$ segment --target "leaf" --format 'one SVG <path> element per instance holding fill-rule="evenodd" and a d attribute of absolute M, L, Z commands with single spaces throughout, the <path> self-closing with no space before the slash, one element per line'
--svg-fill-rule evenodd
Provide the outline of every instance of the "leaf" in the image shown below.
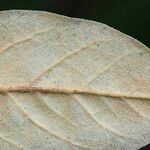
<path fill-rule="evenodd" d="M 0 14 L 0 141 L 1 149 L 92 149 L 96 150 L 109 149 L 137 149 L 144 146 L 150 142 L 150 50 L 140 42 L 122 33 L 103 24 L 91 21 L 80 19 L 75 19 L 45 12 L 12 10 L 10 11 L 1 11 Z"/>

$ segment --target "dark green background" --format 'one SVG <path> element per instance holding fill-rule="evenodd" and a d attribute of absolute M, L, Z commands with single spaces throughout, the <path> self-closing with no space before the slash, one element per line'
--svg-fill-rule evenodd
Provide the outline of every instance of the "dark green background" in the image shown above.
<path fill-rule="evenodd" d="M 0 0 L 0 8 L 1 10 L 12 9 L 23 9 L 40 10 L 44 10 L 61 14 L 69 16 L 84 18 L 93 20 L 101 22 L 113 27 L 129 35 L 130 35 L 139 40 L 145 44 L 149 47 L 150 47 L 150 37 L 149 39 L 150 31 L 150 0 Z"/>

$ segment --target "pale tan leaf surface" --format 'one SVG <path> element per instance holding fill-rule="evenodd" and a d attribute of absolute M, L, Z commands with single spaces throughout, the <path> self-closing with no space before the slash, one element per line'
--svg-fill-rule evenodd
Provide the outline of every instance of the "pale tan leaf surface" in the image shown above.
<path fill-rule="evenodd" d="M 11 11 L 4 11 L 0 12 L 0 146 L 2 150 L 17 149 L 48 149 L 66 150 L 75 149 L 91 149 L 96 150 L 115 149 L 127 149 L 134 150 L 144 146 L 150 142 L 150 50 L 140 42 L 122 33 L 103 24 L 91 21 L 70 18 L 46 12 L 30 11 L 21 11 L 13 10 Z"/>

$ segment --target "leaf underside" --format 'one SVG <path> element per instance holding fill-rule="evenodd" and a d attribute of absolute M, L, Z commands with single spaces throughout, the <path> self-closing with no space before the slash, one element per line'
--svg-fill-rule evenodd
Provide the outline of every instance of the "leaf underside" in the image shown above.
<path fill-rule="evenodd" d="M 16 11 L 4 11 L 0 12 L 0 145 L 1 149 L 45 149 L 62 149 L 66 150 L 75 149 L 91 149 L 95 150 L 110 149 L 137 149 L 144 146 L 150 142 L 150 50 L 140 42 L 122 33 L 103 24 L 91 21 L 80 19 L 74 19 L 46 12 L 30 11 Z"/>

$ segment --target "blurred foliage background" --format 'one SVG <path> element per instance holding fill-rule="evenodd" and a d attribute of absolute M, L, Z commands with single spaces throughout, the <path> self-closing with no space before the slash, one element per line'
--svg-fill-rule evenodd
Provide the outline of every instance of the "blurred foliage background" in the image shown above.
<path fill-rule="evenodd" d="M 52 12 L 69 16 L 82 18 L 89 19 L 101 22 L 113 27 L 139 40 L 145 44 L 149 47 L 150 47 L 150 0 L 0 0 L 0 9 L 2 10 L 13 9 L 22 9 L 39 10 L 43 10 Z"/>

